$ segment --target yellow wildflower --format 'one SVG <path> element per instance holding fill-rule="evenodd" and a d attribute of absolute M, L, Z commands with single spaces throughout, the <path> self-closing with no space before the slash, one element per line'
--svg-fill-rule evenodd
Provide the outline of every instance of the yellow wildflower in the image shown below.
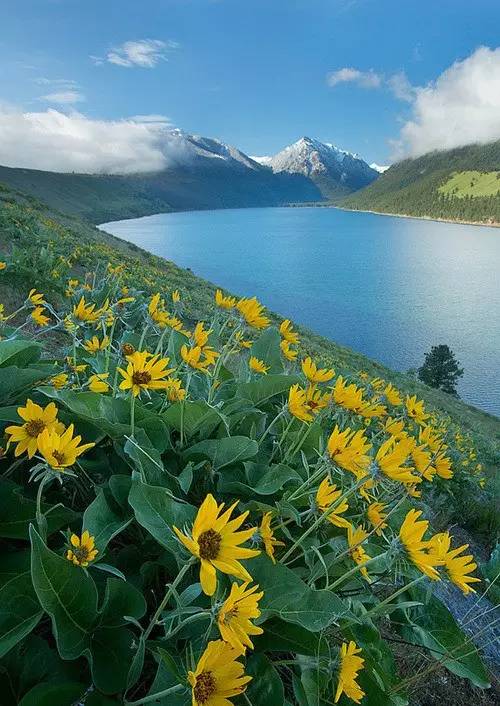
<path fill-rule="evenodd" d="M 399 538 L 405 550 L 410 561 L 424 574 L 433 580 L 440 580 L 439 571 L 434 567 L 442 565 L 443 561 L 434 554 L 430 554 L 428 550 L 431 545 L 429 541 L 422 539 L 430 523 L 426 520 L 417 520 L 423 512 L 411 509 L 407 514 L 403 523 L 399 531 Z"/>
<path fill-rule="evenodd" d="M 387 515 L 385 511 L 386 507 L 383 503 L 377 502 L 372 502 L 367 509 L 367 516 L 370 523 L 375 530 L 375 533 L 380 536 L 384 528 L 387 527 L 387 522 L 385 522 Z"/>
<path fill-rule="evenodd" d="M 264 329 L 270 325 L 270 319 L 263 315 L 264 306 L 257 301 L 256 296 L 252 298 L 242 298 L 237 302 L 236 307 L 240 313 L 241 313 L 247 324 L 253 328 L 260 329 Z"/>
<path fill-rule="evenodd" d="M 107 378 L 109 377 L 109 373 L 92 374 L 89 379 L 89 388 L 92 392 L 104 394 L 108 392 L 110 388 L 109 384 L 107 382 Z"/>
<path fill-rule="evenodd" d="M 319 369 L 310 357 L 308 357 L 303 360 L 301 365 L 303 374 L 312 383 L 321 383 L 330 381 L 334 377 L 335 373 L 334 369 L 329 369 L 325 368 Z"/>
<path fill-rule="evenodd" d="M 67 385 L 69 379 L 67 373 L 59 373 L 50 379 L 50 383 L 53 387 L 57 389 L 61 389 Z"/>
<path fill-rule="evenodd" d="M 349 549 L 349 553 L 354 562 L 361 567 L 360 572 L 364 578 L 368 581 L 370 580 L 367 569 L 364 565 L 369 561 L 370 557 L 362 546 L 368 535 L 364 529 L 360 527 L 356 528 L 349 523 L 347 530 L 347 537 Z"/>
<path fill-rule="evenodd" d="M 55 404 L 51 402 L 44 408 L 35 403 L 31 399 L 27 399 L 25 407 L 17 407 L 17 413 L 25 423 L 19 426 L 15 425 L 8 426 L 5 431 L 10 437 L 7 444 L 7 449 L 11 443 L 16 443 L 16 448 L 14 454 L 17 458 L 26 451 L 29 459 L 34 456 L 38 449 L 38 440 L 41 434 L 45 429 L 54 430 L 60 432 L 64 430 L 64 426 L 57 419 L 58 410 Z"/>
<path fill-rule="evenodd" d="M 224 309 L 228 310 L 233 309 L 236 305 L 237 301 L 235 297 L 225 296 L 221 290 L 217 288 L 215 295 L 215 301 L 217 306 Z"/>
<path fill-rule="evenodd" d="M 86 529 L 82 534 L 80 539 L 76 534 L 72 534 L 70 539 L 72 547 L 72 549 L 67 549 L 66 558 L 76 566 L 87 567 L 90 562 L 94 560 L 98 553 L 98 551 L 95 547 L 95 539 Z"/>
<path fill-rule="evenodd" d="M 118 368 L 118 372 L 122 375 L 123 379 L 119 386 L 121 390 L 130 390 L 134 396 L 138 396 L 142 390 L 154 390 L 165 389 L 167 385 L 166 377 L 172 372 L 172 369 L 166 369 L 169 362 L 169 358 L 160 358 L 159 354 L 153 356 L 147 351 L 137 351 L 127 358 L 128 362 L 127 369 Z"/>
<path fill-rule="evenodd" d="M 331 484 L 327 476 L 319 486 L 316 495 L 316 504 L 319 510 L 323 513 L 327 512 L 331 506 L 337 502 L 342 495 L 342 490 Z M 346 500 L 343 500 L 334 511 L 329 514 L 327 518 L 329 522 L 335 526 L 347 528 L 351 525 L 347 520 L 339 515 L 347 511 L 349 506 Z"/>
<path fill-rule="evenodd" d="M 425 421 L 431 416 L 425 412 L 424 405 L 424 401 L 417 401 L 416 395 L 412 396 L 413 397 L 408 396 L 406 397 L 405 404 L 408 415 L 411 418 L 415 421 L 420 425 L 425 423 Z"/>
<path fill-rule="evenodd" d="M 284 319 L 280 325 L 279 331 L 282 338 L 292 345 L 298 345 L 299 341 L 299 335 L 293 329 L 292 322 L 288 319 Z"/>
<path fill-rule="evenodd" d="M 263 516 L 259 530 L 259 534 L 263 542 L 265 551 L 274 564 L 276 563 L 274 555 L 274 548 L 278 546 L 285 546 L 284 542 L 275 539 L 273 530 L 271 526 L 272 512 L 266 512 Z"/>
<path fill-rule="evenodd" d="M 249 368 L 254 372 L 262 374 L 267 374 L 271 366 L 266 366 L 264 362 L 252 355 L 249 360 Z"/>
<path fill-rule="evenodd" d="M 429 541 L 429 553 L 437 557 L 442 563 L 451 581 L 463 591 L 464 595 L 472 592 L 476 592 L 470 585 L 471 583 L 480 582 L 479 578 L 470 575 L 477 567 L 473 555 L 458 556 L 469 548 L 468 544 L 463 545 L 455 549 L 450 549 L 451 545 L 451 537 L 448 532 L 435 534 Z"/>
<path fill-rule="evenodd" d="M 188 671 L 188 680 L 192 690 L 192 706 L 231 706 L 229 698 L 242 694 L 246 688 L 246 684 L 253 678 L 244 674 L 244 667 L 237 659 L 239 654 L 231 645 L 221 640 L 209 642 L 207 647 L 199 660 L 194 672 Z"/>
<path fill-rule="evenodd" d="M 91 339 L 87 340 L 83 343 L 83 347 L 90 353 L 95 353 L 99 351 L 104 350 L 109 346 L 110 340 L 108 336 L 104 336 L 101 341 L 97 336 L 93 336 Z"/>
<path fill-rule="evenodd" d="M 288 401 L 288 408 L 291 414 L 298 419 L 305 422 L 313 421 L 314 418 L 307 403 L 306 392 L 297 384 L 295 384 L 290 387 Z"/>
<path fill-rule="evenodd" d="M 214 594 L 217 584 L 217 570 L 236 577 L 243 581 L 252 581 L 251 576 L 239 561 L 257 556 L 261 552 L 238 546 L 251 538 L 255 532 L 255 528 L 237 531 L 246 519 L 249 513 L 245 512 L 233 520 L 229 520 L 238 500 L 223 513 L 224 503 L 218 504 L 212 495 L 208 494 L 201 506 L 194 521 L 190 536 L 181 533 L 177 527 L 173 527 L 178 538 L 191 554 L 200 560 L 200 583 L 205 594 L 210 596 Z"/>
<path fill-rule="evenodd" d="M 79 446 L 81 440 L 81 436 L 73 437 L 74 426 L 72 423 L 61 435 L 54 430 L 44 429 L 38 439 L 38 444 L 39 450 L 44 458 L 51 467 L 56 470 L 61 470 L 74 464 L 77 458 L 87 450 L 95 445 L 94 443 L 89 443 Z"/>
<path fill-rule="evenodd" d="M 280 348 L 285 358 L 290 361 L 295 361 L 299 353 L 291 348 L 291 343 L 287 339 L 283 339 L 280 343 Z"/>
<path fill-rule="evenodd" d="M 364 663 L 364 659 L 358 656 L 362 652 L 353 640 L 348 643 L 343 643 L 341 647 L 340 656 L 340 667 L 338 679 L 338 684 L 334 701 L 337 704 L 343 692 L 350 699 L 359 705 L 365 694 L 356 681 L 359 672 L 363 667 Z"/>
<path fill-rule="evenodd" d="M 233 581 L 230 594 L 219 609 L 217 616 L 217 622 L 221 638 L 232 646 L 239 655 L 245 654 L 248 648 L 253 649 L 253 644 L 249 636 L 263 634 L 263 629 L 253 624 L 251 620 L 259 617 L 261 613 L 257 604 L 264 594 L 263 592 L 257 593 L 259 586 L 255 585 L 249 588 L 249 581 L 239 585 Z"/>
<path fill-rule="evenodd" d="M 31 318 L 39 325 L 43 327 L 47 326 L 50 320 L 50 318 L 44 314 L 45 309 L 41 306 L 37 306 L 31 313 Z"/>

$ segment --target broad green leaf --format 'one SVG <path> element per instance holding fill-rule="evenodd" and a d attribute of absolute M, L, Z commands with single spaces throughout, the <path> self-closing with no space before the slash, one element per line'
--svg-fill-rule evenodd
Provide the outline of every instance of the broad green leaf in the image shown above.
<path fill-rule="evenodd" d="M 88 530 L 90 535 L 94 537 L 95 545 L 99 552 L 97 559 L 101 558 L 104 553 L 109 541 L 127 527 L 132 520 L 131 512 L 125 513 L 115 500 L 108 488 L 101 488 L 93 502 L 86 509 L 83 517 L 82 526 L 82 530 Z"/>
<path fill-rule="evenodd" d="M 188 439 L 192 437 L 202 429 L 206 436 L 210 435 L 215 429 L 224 419 L 220 412 L 215 409 L 202 400 L 194 400 L 174 403 L 163 413 L 162 417 L 168 427 L 171 427 L 178 431 L 183 427 L 184 435 Z"/>
<path fill-rule="evenodd" d="M 234 464 L 252 458 L 258 453 L 259 447 L 256 441 L 243 436 L 234 436 L 232 437 L 225 437 L 218 439 L 210 439 L 202 441 L 187 449 L 183 455 L 186 460 L 205 458 L 210 459 L 215 470 L 219 470 L 226 466 Z"/>
<path fill-rule="evenodd" d="M 0 537 L 15 539 L 29 539 L 29 524 L 36 522 L 36 501 L 21 494 L 21 488 L 9 480 L 0 480 Z M 52 506 L 46 503 L 42 503 L 42 511 L 46 516 L 48 531 L 49 535 L 58 529 L 72 523 L 77 517 L 76 513 L 63 506 L 51 510 Z"/>
<path fill-rule="evenodd" d="M 168 489 L 149 485 L 134 480 L 132 486 L 129 498 L 129 502 L 135 513 L 137 521 L 163 546 L 175 554 L 179 552 L 179 543 L 172 529 L 173 524 L 180 529 L 187 523 L 192 523 L 197 510 L 190 504 L 180 502 L 173 497 Z"/>
<path fill-rule="evenodd" d="M 114 627 L 129 624 L 123 616 L 129 616 L 139 620 L 146 613 L 146 603 L 143 594 L 131 584 L 115 578 L 109 578 L 106 585 L 106 589 L 99 623 L 101 627 Z"/>
<path fill-rule="evenodd" d="M 262 622 L 273 615 L 287 622 L 296 623 L 313 632 L 317 632 L 342 618 L 348 617 L 353 618 L 343 601 L 335 594 L 326 590 L 315 590 L 308 587 L 295 572 L 280 564 L 273 564 L 269 558 L 262 554 L 246 564 L 254 580 L 265 593 L 259 604 L 262 615 L 258 622 Z"/>
<path fill-rule="evenodd" d="M 11 404 L 19 400 L 24 402 L 24 398 L 27 392 L 33 388 L 39 382 L 47 378 L 47 370 L 40 368 L 19 368 L 14 366 L 0 368 L 0 403 L 3 405 Z"/>
<path fill-rule="evenodd" d="M 488 688 L 489 682 L 487 673 L 478 653 L 473 644 L 464 634 L 447 608 L 437 597 L 431 596 L 427 604 L 411 611 L 412 620 L 410 625 L 398 625 L 398 630 L 403 637 L 412 643 L 424 646 L 429 649 L 431 655 L 453 673 L 468 679 L 475 685 L 481 688 Z M 418 598 L 418 594 L 412 590 L 412 597 Z"/>
<path fill-rule="evenodd" d="M 273 375 L 269 374 L 257 380 L 247 383 L 239 384 L 237 388 L 237 396 L 243 399 L 247 399 L 257 406 L 261 405 L 277 395 L 281 395 L 288 394 L 289 389 L 293 384 L 302 382 L 300 375 Z"/>
<path fill-rule="evenodd" d="M 328 654 L 328 640 L 321 637 L 321 636 L 306 629 L 297 624 L 284 622 L 276 617 L 266 621 L 264 627 L 264 633 L 253 640 L 256 650 L 262 652 L 287 652 L 309 656 L 314 656 L 320 654 Z"/>
<path fill-rule="evenodd" d="M 30 572 L 28 571 L 12 579 L 0 589 L 0 657 L 4 656 L 13 646 L 31 632 L 41 619 L 43 612 L 32 584 Z"/>
<path fill-rule="evenodd" d="M 124 446 L 124 452 L 132 461 L 131 465 L 140 473 L 145 482 L 151 485 L 159 485 L 167 487 L 174 491 L 179 491 L 179 484 L 177 478 L 168 472 L 164 465 L 159 451 L 151 445 L 145 432 L 141 429 L 137 431 L 134 439 L 128 439 Z"/>
<path fill-rule="evenodd" d="M 41 605 L 50 616 L 60 655 L 64 659 L 75 659 L 90 647 L 90 635 L 97 619 L 97 590 L 93 581 L 81 568 L 74 565 L 64 557 L 53 552 L 47 548 L 35 529 L 31 525 L 30 534 L 32 545 L 32 557 L 31 570 L 33 585 Z"/>
<path fill-rule="evenodd" d="M 283 684 L 279 675 L 268 658 L 262 654 L 252 654 L 247 661 L 245 670 L 245 674 L 252 676 L 252 680 L 248 685 L 246 692 L 248 698 L 252 706 L 283 706 L 284 702 L 284 691 Z"/>
<path fill-rule="evenodd" d="M 76 702 L 85 694 L 87 687 L 83 684 L 75 682 L 69 683 L 45 684 L 38 684 L 26 694 L 20 701 L 18 706 L 67 706 Z"/>
<path fill-rule="evenodd" d="M 292 482 L 301 483 L 303 478 L 293 469 L 282 464 L 278 464 L 271 466 L 249 462 L 245 463 L 246 475 L 242 483 L 243 473 L 239 474 L 232 469 L 228 469 L 222 474 L 217 487 L 223 492 L 243 494 L 249 497 L 253 498 L 255 494 L 265 496 L 274 494 L 285 487 Z"/>
<path fill-rule="evenodd" d="M 99 690 L 106 694 L 112 694 L 125 689 L 127 678 L 134 654 L 132 647 L 135 640 L 134 632 L 124 627 L 115 628 L 100 628 L 94 631 L 91 642 L 91 665 L 93 681 Z"/>
<path fill-rule="evenodd" d="M 281 341 L 281 337 L 277 328 L 273 327 L 268 327 L 253 344 L 250 350 L 250 356 L 253 356 L 262 361 L 270 367 L 269 374 L 278 374 L 283 372 L 283 366 L 280 345 Z"/>
<path fill-rule="evenodd" d="M 42 349 L 42 345 L 32 340 L 13 339 L 0 341 L 0 369 L 7 366 L 13 366 L 24 367 L 31 363 L 37 362 L 40 358 Z"/>

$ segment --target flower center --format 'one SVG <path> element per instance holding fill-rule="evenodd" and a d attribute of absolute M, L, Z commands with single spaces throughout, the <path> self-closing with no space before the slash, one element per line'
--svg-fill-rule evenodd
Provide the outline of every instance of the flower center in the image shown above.
<path fill-rule="evenodd" d="M 133 354 L 135 352 L 135 348 L 129 343 L 124 343 L 122 347 L 122 352 L 124 356 L 128 356 Z"/>
<path fill-rule="evenodd" d="M 65 457 L 63 453 L 57 450 L 52 451 L 52 455 L 57 461 L 59 465 L 62 465 L 65 461 Z"/>
<path fill-rule="evenodd" d="M 151 376 L 149 372 L 145 371 L 135 371 L 132 376 L 132 381 L 134 385 L 147 385 L 151 380 Z"/>
<path fill-rule="evenodd" d="M 221 535 L 213 529 L 209 529 L 201 534 L 198 539 L 200 555 L 202 559 L 212 560 L 218 557 L 222 539 Z"/>
<path fill-rule="evenodd" d="M 27 422 L 25 428 L 28 435 L 36 438 L 45 428 L 45 423 L 41 420 L 36 419 L 31 421 Z"/>
<path fill-rule="evenodd" d="M 314 400 L 309 400 L 307 404 L 311 410 L 318 408 L 319 404 Z"/>
<path fill-rule="evenodd" d="M 196 702 L 202 704 L 206 703 L 216 690 L 216 682 L 211 672 L 209 671 L 202 671 L 196 678 L 196 682 L 193 691 Z"/>
<path fill-rule="evenodd" d="M 89 551 L 87 547 L 85 546 L 79 546 L 81 547 L 74 548 L 72 549 L 73 553 L 80 562 L 84 562 L 88 561 L 89 555 Z"/>

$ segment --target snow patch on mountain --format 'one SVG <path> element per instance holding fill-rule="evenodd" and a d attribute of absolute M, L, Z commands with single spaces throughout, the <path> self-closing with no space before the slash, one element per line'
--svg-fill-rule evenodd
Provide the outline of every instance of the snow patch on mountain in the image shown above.
<path fill-rule="evenodd" d="M 383 173 L 389 169 L 391 165 L 380 165 L 374 162 L 369 165 L 369 166 L 376 171 L 381 174 Z"/>

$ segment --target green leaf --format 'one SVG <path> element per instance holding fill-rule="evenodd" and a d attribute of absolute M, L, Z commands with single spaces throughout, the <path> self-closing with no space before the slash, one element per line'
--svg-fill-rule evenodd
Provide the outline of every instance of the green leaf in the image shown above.
<path fill-rule="evenodd" d="M 206 436 L 210 435 L 221 422 L 224 419 L 218 411 L 202 400 L 179 402 L 172 405 L 163 413 L 162 417 L 166 424 L 178 431 L 183 428 L 185 437 L 189 439 L 202 429 Z"/>
<path fill-rule="evenodd" d="M 18 706 L 67 706 L 76 702 L 83 696 L 86 690 L 86 685 L 74 682 L 69 683 L 39 684 L 30 690 L 19 702 Z"/>
<path fill-rule="evenodd" d="M 278 563 L 274 565 L 268 557 L 262 554 L 249 562 L 248 567 L 254 580 L 265 593 L 259 604 L 262 615 L 258 622 L 262 622 L 273 615 L 287 622 L 298 624 L 307 629 L 316 632 L 325 628 L 335 621 L 347 617 L 355 619 L 341 599 L 335 594 L 326 590 L 315 590 L 308 587 L 295 572 Z"/>
<path fill-rule="evenodd" d="M 319 654 L 328 654 L 328 642 L 316 633 L 309 631 L 297 624 L 289 623 L 283 621 L 277 618 L 273 618 L 265 621 L 264 633 L 254 639 L 255 650 L 263 652 L 289 652 L 309 656 L 315 656 Z"/>
<path fill-rule="evenodd" d="M 99 552 L 97 560 L 103 555 L 110 540 L 126 528 L 132 520 L 132 513 L 125 513 L 115 500 L 108 488 L 101 488 L 93 502 L 86 508 L 83 519 L 82 526 L 82 530 L 88 530 L 90 535 L 94 537 L 95 545 Z"/>
<path fill-rule="evenodd" d="M 47 373 L 46 369 L 30 368 L 19 368 L 14 366 L 0 368 L 0 402 L 4 405 L 11 404 L 21 398 L 39 382 L 47 378 Z"/>
<path fill-rule="evenodd" d="M 125 688 L 127 682 L 127 678 L 134 654 L 132 648 L 135 638 L 131 630 L 124 627 L 117 628 L 100 628 L 93 633 L 91 643 L 91 667 L 93 680 L 98 689 L 105 694 L 113 694 Z"/>
<path fill-rule="evenodd" d="M 21 488 L 9 480 L 0 480 L 0 537 L 15 539 L 29 539 L 29 525 L 36 522 L 36 502 L 30 498 L 27 498 L 21 494 Z M 49 535 L 60 528 L 71 523 L 77 518 L 77 514 L 63 506 L 57 507 L 53 510 L 50 504 L 42 503 L 42 512 L 46 515 L 47 523 L 47 530 Z"/>
<path fill-rule="evenodd" d="M 60 655 L 64 659 L 75 659 L 88 649 L 90 644 L 90 634 L 97 620 L 97 591 L 93 580 L 79 567 L 75 566 L 65 558 L 56 554 L 47 548 L 35 529 L 31 525 L 30 534 L 32 545 L 32 555 L 31 570 L 33 585 L 41 605 L 50 616 Z"/>
<path fill-rule="evenodd" d="M 447 608 L 438 598 L 432 595 L 426 605 L 411 612 L 412 620 L 410 625 L 399 625 L 398 630 L 403 637 L 412 643 L 424 646 L 429 649 L 432 656 L 439 661 L 451 672 L 461 677 L 467 678 L 475 685 L 481 688 L 489 688 L 489 682 L 488 675 L 478 653 L 473 644 L 464 634 Z M 418 593 L 411 591 L 412 597 L 419 598 Z"/>
<path fill-rule="evenodd" d="M 180 529 L 186 524 L 192 522 L 196 513 L 196 509 L 188 503 L 182 503 L 175 499 L 166 488 L 148 485 L 134 480 L 132 486 L 129 498 L 129 503 L 134 510 L 137 521 L 163 546 L 175 554 L 179 551 L 179 543 L 174 534 L 172 527 L 176 526 Z"/>
<path fill-rule="evenodd" d="M 210 439 L 202 441 L 187 449 L 183 455 L 186 460 L 203 458 L 207 458 L 211 460 L 215 470 L 219 470 L 225 466 L 231 465 L 248 459 L 253 457 L 258 453 L 259 447 L 256 441 L 244 436 L 234 436 L 232 437 L 225 437 L 218 439 Z"/>
<path fill-rule="evenodd" d="M 273 375 L 269 374 L 255 381 L 239 384 L 237 387 L 237 396 L 250 401 L 257 406 L 261 405 L 275 396 L 279 395 L 288 394 L 289 389 L 293 384 L 302 382 L 300 375 Z"/>
<path fill-rule="evenodd" d="M 32 584 L 30 572 L 28 571 L 12 579 L 0 589 L 0 657 L 4 656 L 10 649 L 27 635 L 36 627 L 43 614 Z"/>
<path fill-rule="evenodd" d="M 15 340 L 6 340 L 0 341 L 0 367 L 11 366 L 25 367 L 28 364 L 37 362 L 40 359 L 42 348 L 41 344 L 31 340 L 13 339 Z"/>
<path fill-rule="evenodd" d="M 270 367 L 269 374 L 283 373 L 283 366 L 280 345 L 281 341 L 281 337 L 277 328 L 273 327 L 268 327 L 253 344 L 250 350 L 250 356 L 254 356 L 258 359 L 263 361 L 266 365 Z"/>
<path fill-rule="evenodd" d="M 174 491 L 179 491 L 179 483 L 176 477 L 169 473 L 163 464 L 160 453 L 155 447 L 151 445 L 146 434 L 143 430 L 138 430 L 134 439 L 128 439 L 124 446 L 124 450 L 127 455 L 132 461 L 132 465 L 142 476 L 147 483 L 153 485 L 161 485 L 169 488 Z"/>
<path fill-rule="evenodd" d="M 218 489 L 222 492 L 239 494 L 243 494 L 253 498 L 255 494 L 266 496 L 271 495 L 282 489 L 289 483 L 293 481 L 300 483 L 302 482 L 302 478 L 296 471 L 289 467 L 282 464 L 278 464 L 271 466 L 249 462 L 245 463 L 246 475 L 246 482 L 241 482 L 235 474 L 232 469 L 227 469 L 220 479 L 218 485 Z"/>
<path fill-rule="evenodd" d="M 246 693 L 252 706 L 283 706 L 284 702 L 284 691 L 282 682 L 280 677 L 268 658 L 261 654 L 252 654 L 247 661 L 245 670 L 245 674 L 252 676 L 252 680 L 248 685 Z"/>
<path fill-rule="evenodd" d="M 101 627 L 114 627 L 129 624 L 123 616 L 130 616 L 136 619 L 140 619 L 146 613 L 146 603 L 143 594 L 131 584 L 115 578 L 108 578 L 103 605 L 101 609 L 100 624 Z"/>

